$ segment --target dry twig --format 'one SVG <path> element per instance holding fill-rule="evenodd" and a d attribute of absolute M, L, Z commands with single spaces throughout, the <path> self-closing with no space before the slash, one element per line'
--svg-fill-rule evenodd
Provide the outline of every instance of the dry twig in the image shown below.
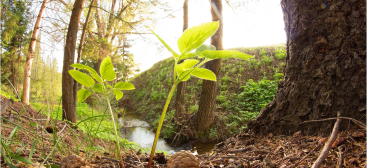
<path fill-rule="evenodd" d="M 360 127 L 361 128 L 365 130 L 366 130 L 366 125 L 360 121 L 357 120 L 352 118 L 346 117 L 338 117 L 334 118 L 329 118 L 318 120 L 313 120 L 305 121 L 299 124 L 302 124 L 312 122 L 318 122 L 332 120 L 341 119 L 345 119 L 350 120 Z"/>
<path fill-rule="evenodd" d="M 319 156 L 312 166 L 312 168 L 317 168 L 321 166 L 324 160 L 328 154 L 329 151 L 332 144 L 333 144 L 337 137 L 339 126 L 341 122 L 340 112 L 338 112 L 338 118 L 334 126 L 332 133 L 330 137 L 326 143 L 324 147 Z"/>

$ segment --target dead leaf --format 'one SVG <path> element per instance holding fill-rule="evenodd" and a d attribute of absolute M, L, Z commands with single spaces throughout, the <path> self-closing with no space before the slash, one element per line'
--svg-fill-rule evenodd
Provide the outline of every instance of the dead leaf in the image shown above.
<path fill-rule="evenodd" d="M 302 131 L 297 131 L 299 132 L 294 133 L 292 137 L 296 137 L 301 135 Z"/>
<path fill-rule="evenodd" d="M 345 143 L 347 139 L 343 137 L 336 139 L 332 145 L 332 148 L 339 147 L 337 146 L 341 145 Z"/>
<path fill-rule="evenodd" d="M 352 136 L 352 137 L 356 138 L 365 137 L 365 135 L 366 137 L 365 132 L 364 132 L 357 131 L 353 133 Z"/>
<path fill-rule="evenodd" d="M 323 145 L 327 142 L 328 138 L 322 138 L 317 142 L 322 145 Z"/>

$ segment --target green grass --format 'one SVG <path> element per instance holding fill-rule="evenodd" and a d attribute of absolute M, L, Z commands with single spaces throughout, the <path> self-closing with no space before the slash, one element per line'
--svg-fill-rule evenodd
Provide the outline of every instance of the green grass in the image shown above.
<path fill-rule="evenodd" d="M 215 138 L 212 140 L 217 140 L 231 136 L 231 134 L 241 131 L 246 125 L 247 121 L 256 117 L 260 110 L 269 100 L 266 99 L 267 102 L 259 101 L 251 102 L 243 97 L 241 101 L 232 94 L 237 96 L 245 91 L 243 86 L 249 85 L 249 78 L 258 85 L 261 80 L 265 77 L 270 81 L 274 81 L 271 87 L 260 90 L 260 92 L 269 95 L 266 90 L 274 91 L 272 87 L 277 85 L 277 81 L 283 78 L 282 72 L 285 66 L 285 43 L 276 45 L 246 48 L 234 48 L 232 49 L 247 53 L 256 57 L 247 61 L 242 61 L 235 59 L 222 59 L 222 65 L 218 75 L 218 85 L 216 107 L 222 107 L 224 110 L 222 117 L 226 117 L 225 122 L 219 121 L 214 125 L 210 135 L 205 135 L 211 138 Z M 172 72 L 174 61 L 172 57 L 157 63 L 147 71 L 141 73 L 130 80 L 137 89 L 129 93 L 124 93 L 130 100 L 136 112 L 145 120 L 154 126 L 154 123 L 160 115 L 166 99 L 163 95 L 167 95 L 173 83 L 172 79 L 173 71 Z M 184 113 L 188 116 L 198 109 L 202 85 L 204 81 L 193 78 L 186 82 L 184 109 Z M 162 137 L 169 139 L 176 135 L 171 133 L 179 131 L 177 125 L 174 125 L 173 115 L 172 118 L 166 121 L 161 133 Z M 174 109 L 175 94 L 168 108 L 168 112 Z M 257 89 L 259 87 L 253 86 L 253 89 Z M 248 104 L 247 108 L 242 104 Z"/>
<path fill-rule="evenodd" d="M 95 138 L 102 139 L 110 141 L 115 141 L 115 136 L 113 132 L 114 127 L 108 112 L 94 110 L 85 103 L 77 103 L 76 112 L 77 121 L 76 124 L 79 129 L 89 135 L 87 138 L 91 141 L 91 138 Z M 61 106 L 56 106 L 54 110 L 50 110 L 50 117 L 53 119 L 62 120 Z M 126 149 L 132 148 L 137 149 L 141 148 L 137 144 L 133 142 L 129 142 L 128 140 L 120 138 L 120 142 Z M 44 105 L 39 103 L 30 103 L 36 110 L 40 110 Z M 48 109 L 46 105 L 40 112 L 46 115 L 48 114 Z"/>

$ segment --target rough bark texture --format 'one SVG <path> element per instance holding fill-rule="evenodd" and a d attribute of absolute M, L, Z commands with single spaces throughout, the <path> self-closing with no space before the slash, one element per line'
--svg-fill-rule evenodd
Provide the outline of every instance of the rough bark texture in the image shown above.
<path fill-rule="evenodd" d="M 199 132 L 205 132 L 209 131 L 210 126 L 214 120 L 214 116 L 215 102 L 217 87 L 217 82 L 207 80 L 203 80 L 202 90 L 199 103 L 199 107 L 195 123 L 196 130 Z M 214 45 L 216 48 L 216 50 L 223 50 L 223 46 L 222 42 L 223 36 L 222 4 L 221 0 L 211 0 L 211 7 L 212 21 L 220 21 L 219 27 L 217 31 L 211 38 L 211 45 Z M 218 59 L 207 62 L 204 67 L 212 71 L 216 74 L 218 81 L 218 75 L 221 65 L 222 59 Z M 216 13 L 216 7 L 219 12 L 220 13 Z"/>
<path fill-rule="evenodd" d="M 181 125 L 184 118 L 183 113 L 184 115 L 184 111 L 183 106 L 185 102 L 184 102 L 186 83 L 186 81 L 184 81 L 180 83 L 179 84 L 177 87 L 176 99 L 175 104 L 175 121 L 179 123 Z M 185 31 L 188 27 L 188 1 L 190 0 L 185 0 L 183 6 L 183 31 Z"/>
<path fill-rule="evenodd" d="M 85 34 L 87 25 L 88 25 L 88 23 L 91 12 L 92 7 L 94 0 L 92 0 L 90 5 L 89 8 L 87 16 L 84 24 L 83 27 L 82 35 L 81 36 L 79 46 L 78 48 L 77 63 L 80 63 L 81 59 L 82 48 L 83 46 Z M 77 94 L 78 88 L 78 84 L 74 79 L 74 87 L 73 85 L 74 91 L 74 96 L 76 99 L 73 101 L 75 101 L 75 105 L 77 102 Z"/>
<path fill-rule="evenodd" d="M 340 111 L 342 116 L 347 116 L 358 120 L 362 119 L 365 123 L 366 107 L 366 17 L 366 1 L 362 0 L 348 0 L 344 1 L 328 0 L 329 1 L 315 0 L 304 1 L 296 0 L 282 0 L 281 3 L 283 10 L 285 24 L 285 28 L 287 35 L 287 55 L 283 81 L 278 84 L 279 90 L 276 92 L 274 100 L 264 108 L 256 119 L 248 123 L 249 129 L 256 133 L 266 134 L 271 132 L 274 134 L 290 134 L 301 129 L 309 134 L 329 134 L 332 128 L 334 121 L 326 122 L 313 122 L 300 125 L 301 121 L 333 117 L 337 117 L 337 112 Z M 345 120 L 341 125 L 341 131 L 349 125 Z"/>
<path fill-rule="evenodd" d="M 69 24 L 64 52 L 64 57 L 62 77 L 62 104 L 64 112 L 63 115 L 63 119 L 70 121 L 74 123 L 76 122 L 76 105 L 75 101 L 76 97 L 74 97 L 74 90 L 73 88 L 74 82 L 73 78 L 69 75 L 68 71 L 74 69 L 70 65 L 74 63 L 76 46 L 77 35 L 79 24 L 84 2 L 86 0 L 76 0 L 73 8 Z"/>
<path fill-rule="evenodd" d="M 41 7 L 35 24 L 32 35 L 31 41 L 29 45 L 26 62 L 24 70 L 23 92 L 22 97 L 22 103 L 29 105 L 30 85 L 31 69 L 33 58 L 33 53 L 35 49 L 36 44 L 36 40 L 38 36 L 39 30 L 39 26 L 42 19 L 42 16 L 45 9 L 46 8 L 47 0 L 44 0 Z"/>

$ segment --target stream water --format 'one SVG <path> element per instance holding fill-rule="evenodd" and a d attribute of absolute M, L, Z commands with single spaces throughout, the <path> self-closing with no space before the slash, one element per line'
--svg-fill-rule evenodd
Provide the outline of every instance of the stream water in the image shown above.
<path fill-rule="evenodd" d="M 149 124 L 141 119 L 139 116 L 134 113 L 127 113 L 123 119 L 119 118 L 120 128 L 120 136 L 129 140 L 130 141 L 138 143 L 143 148 L 151 148 L 154 140 L 155 134 L 151 130 L 151 128 Z M 198 140 L 189 141 L 189 142 L 175 147 L 171 146 L 163 139 L 159 138 L 156 149 L 159 150 L 165 150 L 169 154 L 173 154 L 182 150 L 189 150 L 195 154 L 202 154 L 209 151 L 215 147 L 215 143 L 204 143 Z"/>

